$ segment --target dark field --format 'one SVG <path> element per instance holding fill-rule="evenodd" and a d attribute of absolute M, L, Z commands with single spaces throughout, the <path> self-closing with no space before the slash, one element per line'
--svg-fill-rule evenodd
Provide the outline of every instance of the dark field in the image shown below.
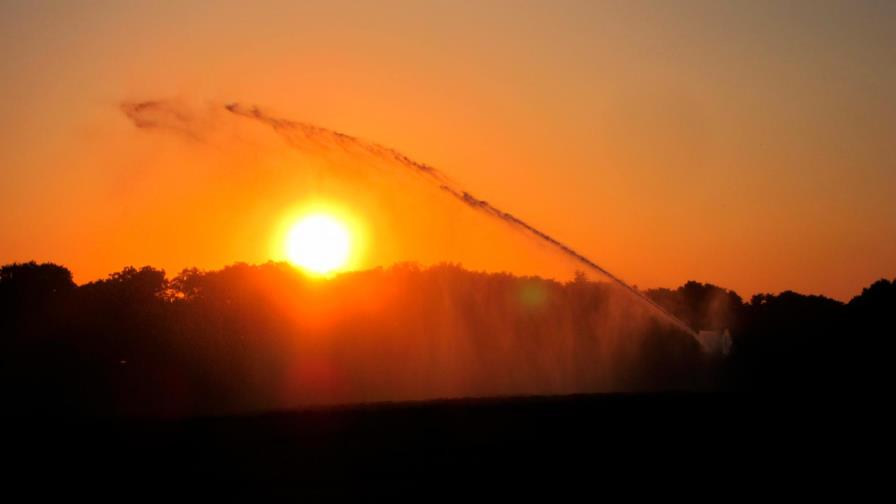
<path fill-rule="evenodd" d="M 825 400 L 789 397 L 764 398 L 715 394 L 669 394 L 661 395 L 598 395 L 441 401 L 342 407 L 228 417 L 162 421 L 82 420 L 9 425 L 5 432 L 8 459 L 15 462 L 5 470 L 10 482 L 39 481 L 30 491 L 125 492 L 134 496 L 187 490 L 205 495 L 396 495 L 419 496 L 421 491 L 453 492 L 485 486 L 500 493 L 525 493 L 531 491 L 593 491 L 597 486 L 624 487 L 638 495 L 654 486 L 671 491 L 706 491 L 708 486 L 736 479 L 755 491 L 755 485 L 794 483 L 797 469 L 819 475 L 849 464 L 844 454 L 858 448 L 869 431 L 839 421 L 846 415 L 864 417 L 862 409 L 831 397 Z"/>

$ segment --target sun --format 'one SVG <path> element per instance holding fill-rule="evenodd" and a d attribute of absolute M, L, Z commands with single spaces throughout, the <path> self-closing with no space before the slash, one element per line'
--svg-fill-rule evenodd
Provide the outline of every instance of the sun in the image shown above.
<path fill-rule="evenodd" d="M 323 275 L 339 270 L 347 265 L 350 256 L 352 245 L 351 235 L 346 224 L 335 217 L 324 213 L 316 213 L 305 216 L 296 222 L 289 230 L 286 237 L 286 257 L 292 263 L 312 273 Z"/>

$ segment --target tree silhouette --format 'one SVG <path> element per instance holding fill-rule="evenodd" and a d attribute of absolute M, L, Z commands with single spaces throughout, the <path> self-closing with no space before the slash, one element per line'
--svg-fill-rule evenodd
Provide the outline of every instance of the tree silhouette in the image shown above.
<path fill-rule="evenodd" d="M 705 354 L 691 337 L 652 319 L 642 307 L 610 284 L 587 281 L 582 274 L 566 283 L 534 277 L 472 272 L 450 263 L 424 268 L 411 264 L 343 274 L 324 281 L 312 279 L 286 264 L 233 265 L 214 272 L 188 268 L 169 280 L 161 269 L 128 267 L 101 280 L 76 286 L 69 271 L 59 265 L 28 263 L 0 267 L 1 388 L 10 414 L 176 416 L 287 408 L 303 404 L 358 402 L 472 396 L 666 390 L 828 390 L 856 385 L 875 353 L 867 350 L 869 338 L 887 336 L 896 299 L 896 287 L 892 281 L 879 280 L 848 303 L 790 292 L 756 295 L 746 304 L 734 291 L 692 281 L 678 288 L 646 291 L 649 296 L 696 329 L 731 330 L 735 342 L 729 357 Z"/>

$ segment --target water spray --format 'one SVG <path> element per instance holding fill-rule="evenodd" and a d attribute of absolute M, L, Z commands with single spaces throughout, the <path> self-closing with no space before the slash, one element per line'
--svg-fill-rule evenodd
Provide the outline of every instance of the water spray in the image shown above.
<path fill-rule="evenodd" d="M 238 103 L 232 103 L 225 106 L 226 110 L 236 115 L 258 121 L 269 126 L 289 143 L 300 150 L 304 146 L 298 141 L 310 142 L 322 148 L 335 148 L 350 153 L 359 151 L 384 161 L 404 167 L 423 177 L 467 206 L 499 220 L 522 232 L 543 242 L 591 270 L 599 273 L 645 304 L 658 316 L 696 339 L 698 335 L 689 326 L 643 293 L 596 263 L 568 246 L 511 214 L 503 211 L 484 200 L 479 199 L 460 187 L 441 171 L 429 165 L 416 161 L 397 150 L 361 139 L 353 136 L 307 123 L 274 117 L 262 111 L 257 106 L 245 106 Z"/>
<path fill-rule="evenodd" d="M 639 290 L 631 286 L 603 267 L 568 246 L 511 214 L 500 209 L 466 191 L 440 170 L 415 160 L 395 149 L 312 124 L 272 116 L 255 106 L 233 103 L 223 106 L 229 113 L 265 124 L 298 151 L 316 150 L 339 150 L 351 155 L 365 154 L 394 165 L 400 166 L 425 179 L 439 189 L 471 208 L 501 221 L 515 229 L 546 244 L 589 269 L 604 276 L 645 305 L 660 318 L 698 339 L 694 330 Z M 197 141 L 202 141 L 202 135 L 197 129 L 190 114 L 183 112 L 173 102 L 157 101 L 122 103 L 121 110 L 139 128 L 166 128 Z"/>

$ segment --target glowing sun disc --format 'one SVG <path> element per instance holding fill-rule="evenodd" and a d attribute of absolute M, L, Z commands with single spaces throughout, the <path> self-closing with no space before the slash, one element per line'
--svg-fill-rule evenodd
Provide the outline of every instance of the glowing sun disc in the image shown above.
<path fill-rule="evenodd" d="M 351 239 L 349 231 L 343 223 L 331 216 L 324 214 L 312 214 L 301 219 L 288 231 L 286 242 L 286 256 L 290 262 L 311 272 L 319 274 L 327 274 L 345 266 L 348 262 L 351 246 Z"/>

